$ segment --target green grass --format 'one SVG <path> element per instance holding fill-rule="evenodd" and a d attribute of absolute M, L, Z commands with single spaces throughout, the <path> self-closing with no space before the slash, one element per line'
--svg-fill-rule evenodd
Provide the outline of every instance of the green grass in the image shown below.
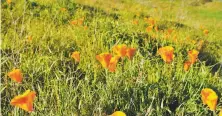
<path fill-rule="evenodd" d="M 222 43 L 221 39 L 222 31 L 221 13 L 218 9 L 222 7 L 222 4 L 218 2 L 209 3 L 204 6 L 191 6 L 187 4 L 181 8 L 182 2 L 177 1 L 173 2 L 166 0 L 151 1 L 150 4 L 141 4 L 141 1 L 129 0 L 116 1 L 112 0 L 108 2 L 101 0 L 96 1 L 68 0 L 64 1 L 56 0 L 28 0 L 25 2 L 12 0 L 11 6 L 2 1 L 1 6 L 2 19 L 1 20 L 1 36 L 2 40 L 1 47 L 1 112 L 3 116 L 8 115 L 29 115 L 23 110 L 10 105 L 10 100 L 15 96 L 21 94 L 28 89 L 36 91 L 37 95 L 34 104 L 34 112 L 29 114 L 34 116 L 48 115 L 68 116 L 73 115 L 80 116 L 99 116 L 110 115 L 116 110 L 124 111 L 129 116 L 144 116 L 146 113 L 152 116 L 167 115 L 187 115 L 208 116 L 214 114 L 206 106 L 202 104 L 200 92 L 203 88 L 211 88 L 219 95 L 217 109 L 214 115 L 219 113 L 219 111 L 222 107 L 222 72 L 220 67 L 222 63 Z M 132 61 L 124 58 L 124 68 L 119 62 L 115 73 L 112 73 L 102 67 L 100 63 L 96 60 L 95 56 L 103 52 L 108 52 L 112 53 L 112 47 L 117 44 L 125 44 L 137 48 L 137 52 Z M 202 49 L 200 50 L 199 59 L 191 68 L 188 72 L 184 72 L 183 67 L 183 63 L 188 59 L 187 55 L 187 51 L 193 49 L 197 49 L 198 45 L 186 40 L 187 36 L 196 41 L 202 40 L 206 41 Z M 168 40 L 164 39 L 162 31 L 150 33 L 145 32 L 147 25 L 143 18 L 151 16 L 157 19 L 158 29 L 164 31 L 170 28 L 175 30 Z M 166 64 L 157 53 L 157 48 L 168 45 L 174 47 L 175 60 L 170 64 Z M 21 69 L 24 77 L 22 84 L 18 84 L 11 80 L 7 75 L 14 67 Z M 80 63 L 76 64 L 74 60 L 69 55 L 74 51 L 80 51 L 81 57 Z M 85 18 L 83 26 L 70 25 L 70 21 L 81 18 Z M 206 37 L 199 28 L 200 25 L 204 25 L 210 32 Z M 138 20 L 140 24 L 136 25 L 132 24 L 132 20 Z M 214 9 L 206 6 L 214 4 L 218 4 Z M 26 40 L 30 35 L 34 39 L 30 42 Z M 173 36 L 177 36 L 178 42 L 173 41 Z M 62 12 L 60 8 L 66 8 L 68 11 Z M 155 11 L 153 6 L 157 6 L 157 11 Z M 162 16 L 157 14 L 162 12 Z M 185 18 L 177 18 L 181 16 Z M 84 29 L 86 25 L 88 29 Z"/>

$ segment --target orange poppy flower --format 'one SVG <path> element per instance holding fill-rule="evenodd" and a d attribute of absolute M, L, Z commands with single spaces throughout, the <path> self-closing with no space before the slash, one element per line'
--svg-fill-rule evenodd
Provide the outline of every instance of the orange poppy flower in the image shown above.
<path fill-rule="evenodd" d="M 109 63 L 109 64 L 108 68 L 110 72 L 115 72 L 116 66 L 119 60 L 120 56 L 116 56 L 112 57 Z"/>
<path fill-rule="evenodd" d="M 150 17 L 149 19 L 148 17 L 147 23 L 153 26 L 157 23 L 156 22 L 154 18 Z"/>
<path fill-rule="evenodd" d="M 20 69 L 13 69 L 12 71 L 8 73 L 8 76 L 13 80 L 17 82 L 21 82 L 23 77 L 22 73 Z"/>
<path fill-rule="evenodd" d="M 75 25 L 79 24 L 78 23 L 78 21 L 76 20 L 74 20 L 70 22 L 70 24 Z"/>
<path fill-rule="evenodd" d="M 72 53 L 71 57 L 74 58 L 76 62 L 80 62 L 80 52 L 76 51 Z"/>
<path fill-rule="evenodd" d="M 84 19 L 84 17 L 80 18 L 82 19 L 78 19 L 78 25 L 83 25 Z"/>
<path fill-rule="evenodd" d="M 64 8 L 59 9 L 63 12 L 64 12 L 68 9 Z"/>
<path fill-rule="evenodd" d="M 121 111 L 116 111 L 110 116 L 125 116 L 127 115 L 123 112 Z"/>
<path fill-rule="evenodd" d="M 7 4 L 11 4 L 12 1 L 10 0 L 6 0 Z"/>
<path fill-rule="evenodd" d="M 131 61 L 136 52 L 136 48 L 128 48 L 127 51 L 126 55 Z"/>
<path fill-rule="evenodd" d="M 188 71 L 191 65 L 192 65 L 190 61 L 186 61 L 184 64 L 184 71 Z"/>
<path fill-rule="evenodd" d="M 222 108 L 219 113 L 219 116 L 222 116 Z"/>
<path fill-rule="evenodd" d="M 161 56 L 163 60 L 167 63 L 171 63 L 172 62 L 174 58 L 174 53 L 173 55 L 174 49 L 174 48 L 170 46 L 166 46 L 166 47 L 159 48 L 158 51 L 158 52 Z"/>
<path fill-rule="evenodd" d="M 102 53 L 98 55 L 96 55 L 96 59 L 101 63 L 104 68 L 108 68 L 110 61 L 112 57 L 113 56 L 109 53 Z"/>
<path fill-rule="evenodd" d="M 132 22 L 134 25 L 138 25 L 139 24 L 138 20 L 133 20 L 133 22 Z"/>
<path fill-rule="evenodd" d="M 205 35 L 208 35 L 209 31 L 210 30 L 204 29 L 203 32 Z"/>
<path fill-rule="evenodd" d="M 168 29 L 167 31 L 169 35 L 174 31 L 172 29 Z"/>
<path fill-rule="evenodd" d="M 201 98 L 203 102 L 204 106 L 206 104 L 207 105 L 209 105 L 207 106 L 211 109 L 210 110 L 214 111 L 216 108 L 218 97 L 216 93 L 211 89 L 207 88 L 203 89 L 202 89 L 201 93 L 202 97 Z"/>
<path fill-rule="evenodd" d="M 149 25 L 146 29 L 147 32 L 151 32 L 153 28 L 152 24 L 150 27 Z"/>
<path fill-rule="evenodd" d="M 33 111 L 33 102 L 36 95 L 36 93 L 34 91 L 26 90 L 25 93 L 24 93 L 21 95 L 19 95 L 13 98 L 10 103 L 11 105 L 21 108 L 26 111 L 30 112 Z"/>
<path fill-rule="evenodd" d="M 195 63 L 198 57 L 199 52 L 196 50 L 192 50 L 188 51 L 188 53 L 189 60 L 193 65 Z"/>
<path fill-rule="evenodd" d="M 125 44 L 120 44 L 122 45 L 117 45 L 113 47 L 113 52 L 122 57 L 126 56 L 127 50 L 127 45 Z"/>

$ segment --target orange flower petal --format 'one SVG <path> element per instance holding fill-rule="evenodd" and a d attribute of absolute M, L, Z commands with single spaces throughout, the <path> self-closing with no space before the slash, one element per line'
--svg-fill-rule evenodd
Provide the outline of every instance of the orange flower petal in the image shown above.
<path fill-rule="evenodd" d="M 76 62 L 80 62 L 80 52 L 76 51 L 72 53 L 71 57 L 74 58 Z"/>
<path fill-rule="evenodd" d="M 123 112 L 121 111 L 116 111 L 110 116 L 125 116 L 127 115 Z"/>
<path fill-rule="evenodd" d="M 207 106 L 211 109 L 210 110 L 214 111 L 216 108 L 218 97 L 216 93 L 211 89 L 207 88 L 203 89 L 202 88 L 201 95 L 202 97 L 201 98 L 203 102 L 203 104 L 209 105 Z"/>
<path fill-rule="evenodd" d="M 147 32 L 151 32 L 153 28 L 152 24 L 150 27 L 149 25 L 146 29 Z"/>
<path fill-rule="evenodd" d="M 108 68 L 110 72 L 115 72 L 116 66 L 119 60 L 120 56 L 115 56 L 111 58 Z"/>
<path fill-rule="evenodd" d="M 186 61 L 184 64 L 184 71 L 188 71 L 191 65 L 191 62 L 190 61 Z"/>
<path fill-rule="evenodd" d="M 209 31 L 210 30 L 205 29 L 204 31 L 203 29 L 203 33 L 206 35 L 208 35 Z"/>
<path fill-rule="evenodd" d="M 22 73 L 20 69 L 13 69 L 12 71 L 8 73 L 8 76 L 13 80 L 17 82 L 21 82 L 23 77 Z"/>
<path fill-rule="evenodd" d="M 34 91 L 26 90 L 26 92 L 21 95 L 19 95 L 13 98 L 10 103 L 11 105 L 21 108 L 26 111 L 29 112 L 33 111 L 33 102 L 36 95 L 36 93 Z"/>
<path fill-rule="evenodd" d="M 167 63 L 171 63 L 173 61 L 174 57 L 173 52 L 174 52 L 174 48 L 170 46 L 166 46 L 166 47 L 159 48 L 158 51 L 158 52 L 161 56 L 163 60 Z"/>
<path fill-rule="evenodd" d="M 128 47 L 127 52 L 126 54 L 129 59 L 132 60 L 132 59 L 136 52 L 136 48 L 129 48 Z"/>
<path fill-rule="evenodd" d="M 199 51 L 195 50 L 192 50 L 188 51 L 189 62 L 190 61 L 193 65 L 195 63 L 198 57 Z"/>
<path fill-rule="evenodd" d="M 122 57 L 126 56 L 127 50 L 127 45 L 125 44 L 120 44 L 122 45 L 117 45 L 113 47 L 113 52 Z"/>
<path fill-rule="evenodd" d="M 104 68 L 108 68 L 110 61 L 112 57 L 113 56 L 109 53 L 102 53 L 98 55 L 96 55 L 96 59 L 101 63 Z"/>

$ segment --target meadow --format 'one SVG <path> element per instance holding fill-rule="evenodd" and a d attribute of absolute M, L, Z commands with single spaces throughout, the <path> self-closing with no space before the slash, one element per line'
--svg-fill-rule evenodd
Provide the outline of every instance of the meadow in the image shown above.
<path fill-rule="evenodd" d="M 94 0 L 1 0 L 1 92 L 1 116 L 8 116 L 109 116 L 124 116 L 124 115 L 112 114 L 116 111 L 122 111 L 128 116 L 222 116 L 222 2 L 218 0 L 210 2 L 201 2 L 197 0 Z"/>

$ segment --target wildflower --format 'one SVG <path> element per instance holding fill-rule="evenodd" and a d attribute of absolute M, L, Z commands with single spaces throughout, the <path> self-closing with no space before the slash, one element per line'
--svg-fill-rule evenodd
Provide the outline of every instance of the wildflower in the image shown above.
<path fill-rule="evenodd" d="M 202 97 L 201 98 L 203 102 L 204 106 L 206 104 L 207 105 L 209 105 L 207 106 L 211 109 L 210 110 L 214 111 L 216 108 L 218 97 L 216 93 L 211 89 L 207 88 L 203 89 L 202 89 L 201 93 Z"/>
<path fill-rule="evenodd" d="M 205 35 L 208 35 L 209 31 L 210 30 L 204 29 L 203 32 Z"/>
<path fill-rule="evenodd" d="M 36 95 L 36 93 L 34 91 L 26 90 L 25 93 L 24 93 L 21 95 L 19 95 L 13 98 L 10 103 L 11 105 L 21 108 L 26 111 L 29 112 L 33 111 L 33 102 Z"/>
<path fill-rule="evenodd" d="M 196 50 L 192 50 L 188 51 L 188 53 L 189 61 L 193 64 L 196 62 L 199 52 Z"/>
<path fill-rule="evenodd" d="M 84 19 L 84 17 L 83 17 L 79 19 L 78 20 L 78 25 L 83 25 Z"/>
<path fill-rule="evenodd" d="M 79 24 L 78 23 L 78 21 L 76 20 L 74 20 L 70 22 L 70 24 L 75 25 Z"/>
<path fill-rule="evenodd" d="M 17 82 L 21 82 L 23 77 L 22 73 L 20 69 L 13 69 L 12 71 L 8 73 L 8 76 L 13 80 Z"/>
<path fill-rule="evenodd" d="M 112 57 L 113 56 L 109 53 L 102 53 L 98 55 L 96 55 L 96 59 L 101 63 L 104 68 L 108 68 L 110 61 Z"/>
<path fill-rule="evenodd" d="M 32 36 L 29 36 L 27 40 L 29 42 L 33 41 L 32 40 Z"/>
<path fill-rule="evenodd" d="M 139 24 L 138 20 L 133 20 L 133 22 L 132 22 L 134 25 L 138 25 Z"/>
<path fill-rule="evenodd" d="M 71 57 L 74 58 L 76 62 L 80 62 L 80 52 L 76 51 L 72 53 Z"/>
<path fill-rule="evenodd" d="M 123 112 L 121 111 L 116 111 L 110 116 L 125 116 L 127 115 Z"/>
<path fill-rule="evenodd" d="M 126 55 L 131 61 L 136 52 L 136 48 L 128 48 L 127 51 Z"/>
<path fill-rule="evenodd" d="M 152 24 L 150 27 L 149 25 L 146 29 L 147 32 L 151 32 L 153 28 Z"/>
<path fill-rule="evenodd" d="M 120 56 L 116 56 L 112 57 L 109 63 L 109 64 L 108 68 L 110 72 L 115 72 L 116 66 L 119 60 Z"/>
<path fill-rule="evenodd" d="M 174 57 L 173 52 L 174 52 L 174 48 L 170 46 L 166 46 L 161 48 L 160 49 L 159 47 L 158 52 L 161 56 L 163 60 L 167 63 L 171 63 L 172 62 Z"/>
<path fill-rule="evenodd" d="M 11 4 L 12 1 L 10 0 L 6 0 L 7 4 Z"/>
<path fill-rule="evenodd" d="M 127 50 L 127 45 L 125 44 L 120 44 L 122 45 L 117 45 L 113 47 L 113 52 L 122 57 L 126 56 Z"/>
<path fill-rule="evenodd" d="M 63 12 L 64 12 L 68 9 L 64 8 L 59 9 Z"/>
<path fill-rule="evenodd" d="M 168 29 L 167 32 L 169 35 L 174 31 L 172 29 Z"/>
<path fill-rule="evenodd" d="M 147 23 L 150 25 L 154 26 L 156 23 L 155 19 L 151 17 L 149 19 L 148 17 Z"/>
<path fill-rule="evenodd" d="M 184 64 L 184 71 L 188 71 L 191 65 L 192 65 L 190 61 L 186 61 Z"/>

